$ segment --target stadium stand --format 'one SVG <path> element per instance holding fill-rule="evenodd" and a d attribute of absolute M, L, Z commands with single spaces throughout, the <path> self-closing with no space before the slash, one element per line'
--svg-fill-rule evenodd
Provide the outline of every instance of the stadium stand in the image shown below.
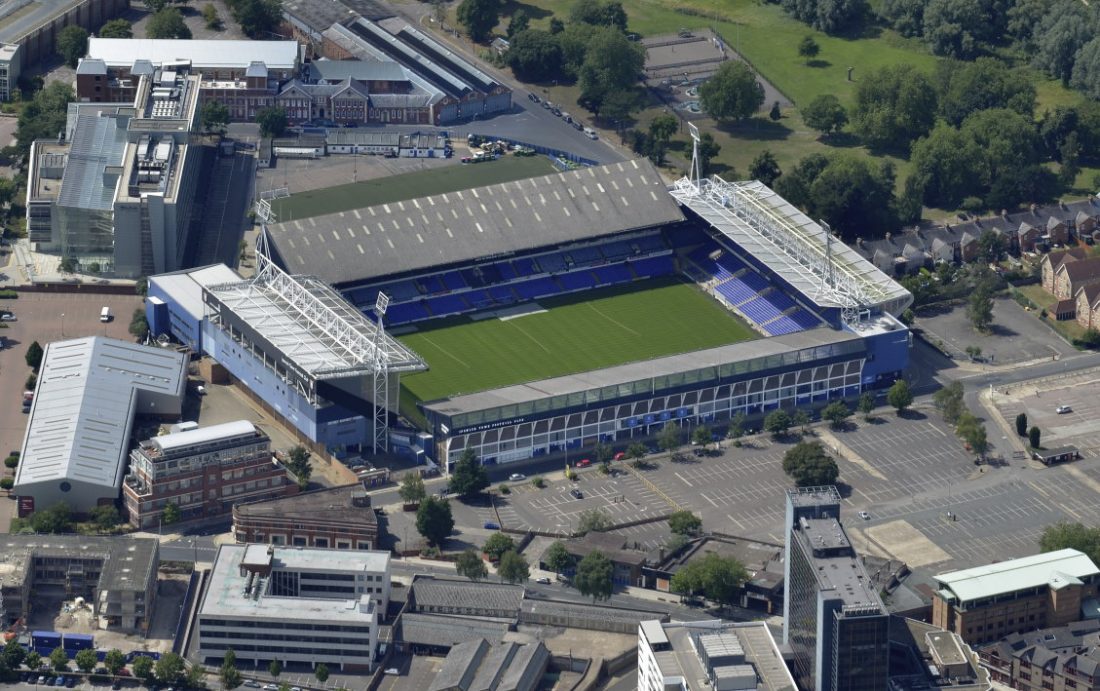
<path fill-rule="evenodd" d="M 601 284 L 606 285 L 628 282 L 632 280 L 633 276 L 629 268 L 624 264 L 619 263 L 595 268 L 593 272 Z"/>
<path fill-rule="evenodd" d="M 569 291 L 582 290 L 592 288 L 595 284 L 595 280 L 590 272 L 584 270 L 557 275 L 557 278 L 565 291 Z"/>
<path fill-rule="evenodd" d="M 664 255 L 653 257 L 645 257 L 634 260 L 628 263 L 636 275 L 640 278 L 654 277 L 674 273 L 674 263 L 671 255 Z"/>

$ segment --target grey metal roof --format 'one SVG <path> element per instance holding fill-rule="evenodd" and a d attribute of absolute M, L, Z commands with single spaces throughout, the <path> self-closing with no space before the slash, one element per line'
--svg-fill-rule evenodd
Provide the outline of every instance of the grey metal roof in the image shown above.
<path fill-rule="evenodd" d="M 469 83 L 459 76 L 449 71 L 419 50 L 408 45 L 374 23 L 361 18 L 348 25 L 350 32 L 364 42 L 381 51 L 391 59 L 416 72 L 433 83 L 437 87 L 453 97 L 461 98 L 468 93 L 477 89 L 477 85 Z"/>
<path fill-rule="evenodd" d="M 120 173 L 108 174 L 107 167 L 117 167 L 122 165 L 127 145 L 127 135 L 125 125 L 119 118 L 80 114 L 73 132 L 68 161 L 63 174 L 58 204 L 62 206 L 103 211 L 111 211 Z"/>
<path fill-rule="evenodd" d="M 156 64 L 179 62 L 190 62 L 194 68 L 209 67 L 245 67 L 254 62 L 263 62 L 268 69 L 287 70 L 295 68 L 298 62 L 299 48 L 297 41 L 211 40 L 185 39 L 122 39 L 93 37 L 89 39 L 88 57 L 102 59 L 109 67 L 130 67 L 138 60 L 147 60 Z"/>
<path fill-rule="evenodd" d="M 1100 570 L 1087 555 L 1075 549 L 1064 549 L 938 575 L 934 578 L 944 588 L 948 589 L 959 600 L 965 602 L 1033 588 L 1049 587 L 1056 590 L 1065 579 L 1100 575 Z"/>
<path fill-rule="evenodd" d="M 497 81 L 460 56 L 454 53 L 424 33 L 406 23 L 395 35 L 420 54 L 428 56 L 435 63 L 482 92 L 487 92 L 499 86 Z"/>
<path fill-rule="evenodd" d="M 417 578 L 410 587 L 412 597 L 418 610 L 429 607 L 462 609 L 471 607 L 485 610 L 508 611 L 513 616 L 517 616 L 524 596 L 523 586 L 429 578 Z"/>
<path fill-rule="evenodd" d="M 534 684 L 547 666 L 550 657 L 549 652 L 541 640 L 521 646 L 515 653 L 508 668 L 505 672 L 498 687 L 499 691 L 515 691 L 519 689 L 534 688 Z"/>
<path fill-rule="evenodd" d="M 106 64 L 103 60 L 91 58 L 82 58 L 79 62 L 76 71 L 77 75 L 107 75 L 107 68 Z"/>
<path fill-rule="evenodd" d="M 491 640 L 502 640 L 509 629 L 508 623 L 463 617 L 413 613 L 405 613 L 401 615 L 399 627 L 394 631 L 399 631 L 400 640 L 406 643 L 442 647 L 450 647 L 462 642 L 484 638 Z"/>
<path fill-rule="evenodd" d="M 455 646 L 450 650 L 432 684 L 428 687 L 428 691 L 449 691 L 453 689 L 468 689 L 484 657 L 491 647 L 484 638 L 467 641 Z"/>
<path fill-rule="evenodd" d="M 243 519 L 253 519 L 276 518 L 284 520 L 297 519 L 311 523 L 326 522 L 335 525 L 354 525 L 360 530 L 376 530 L 378 521 L 373 508 L 369 506 L 357 507 L 353 504 L 353 497 L 364 489 L 360 483 L 353 483 L 348 485 L 305 492 L 290 496 L 237 504 L 234 509 L 234 515 Z"/>
<path fill-rule="evenodd" d="M 634 160 L 359 209 L 300 220 L 288 220 L 269 227 L 270 237 L 279 257 L 291 273 L 315 273 L 326 282 L 340 284 L 552 245 L 676 222 L 684 218 L 679 206 L 665 188 L 657 170 L 645 159 Z"/>
<path fill-rule="evenodd" d="M 732 344 L 563 376 L 462 395 L 425 403 L 424 408 L 448 416 L 514 404 L 540 400 L 554 396 L 587 391 L 634 381 L 641 381 L 672 374 L 691 371 L 705 367 L 741 361 L 837 343 L 859 341 L 860 337 L 853 333 L 821 328 L 763 339 Z"/>
<path fill-rule="evenodd" d="M 332 128 L 327 130 L 326 143 L 331 146 L 365 145 L 388 146 L 400 146 L 401 134 L 397 132 L 374 131 L 355 128 Z"/>
<path fill-rule="evenodd" d="M 364 60 L 330 60 L 324 59 L 311 62 L 308 69 L 310 81 L 330 81 L 337 82 L 349 78 L 362 81 L 410 81 L 405 69 L 394 61 Z"/>
<path fill-rule="evenodd" d="M 245 77 L 259 77 L 266 78 L 268 75 L 268 70 L 266 66 L 263 62 L 258 62 L 254 61 L 250 63 L 245 72 Z"/>
<path fill-rule="evenodd" d="M 543 600 L 525 599 L 522 604 L 522 611 L 526 614 L 570 618 L 592 618 L 615 623 L 640 623 L 644 621 L 665 618 L 667 614 L 657 611 L 633 610 L 616 607 L 602 606 L 596 607 L 589 603 L 582 603 L 552 600 Z"/>
<path fill-rule="evenodd" d="M 118 487 L 127 465 L 130 425 L 135 415 L 140 391 L 176 399 L 176 414 L 187 376 L 187 358 L 183 353 L 101 337 L 52 342 L 45 349 L 15 482 L 16 486 L 67 479 L 105 487 Z M 172 411 L 144 409 L 140 412 L 168 412 Z"/>
<path fill-rule="evenodd" d="M 98 585 L 99 590 L 124 591 L 144 591 L 150 579 L 155 579 L 158 566 L 158 540 L 151 538 L 120 536 L 113 537 L 70 535 L 25 535 L 14 534 L 0 536 L 0 573 L 4 574 L 5 585 L 22 582 L 32 565 L 30 560 L 34 557 L 50 557 L 57 560 L 72 559 L 101 559 L 102 563 Z"/>

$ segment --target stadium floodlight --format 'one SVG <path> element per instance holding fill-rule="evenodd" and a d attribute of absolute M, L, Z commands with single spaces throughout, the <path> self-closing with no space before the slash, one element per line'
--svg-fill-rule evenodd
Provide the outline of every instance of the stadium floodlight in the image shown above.
<path fill-rule="evenodd" d="M 390 300 L 389 296 L 380 291 L 376 298 L 375 313 L 380 316 L 380 317 L 386 313 Z"/>
<path fill-rule="evenodd" d="M 699 147 L 701 139 L 698 127 L 694 123 L 687 123 L 689 132 L 692 140 L 692 158 L 689 178 L 697 195 L 701 192 L 702 177 L 701 172 L 701 162 L 699 154 Z"/>

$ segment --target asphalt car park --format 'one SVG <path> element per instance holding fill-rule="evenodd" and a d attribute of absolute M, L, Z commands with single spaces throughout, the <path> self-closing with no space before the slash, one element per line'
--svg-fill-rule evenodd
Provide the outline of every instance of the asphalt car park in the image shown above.
<path fill-rule="evenodd" d="M 1075 353 L 1074 349 L 1038 319 L 1034 313 L 1026 311 L 1011 298 L 1002 296 L 994 299 L 993 322 L 987 335 L 975 330 L 966 314 L 966 305 L 942 307 L 938 306 L 918 311 L 914 326 L 921 330 L 926 340 L 943 342 L 953 358 L 965 358 L 968 346 L 981 348 L 982 358 L 996 365 L 1000 365 L 1066 356 Z"/>
<path fill-rule="evenodd" d="M 1048 448 L 1070 445 L 1077 446 L 1083 457 L 1100 457 L 1100 399 L 1096 395 L 1096 387 L 1100 382 L 1100 370 L 1086 370 L 1066 377 L 1002 388 L 995 391 L 993 398 L 999 412 L 1009 425 L 1014 425 L 1016 414 L 1023 412 L 1028 416 L 1028 427 L 1037 426 L 1041 430 L 1041 446 Z M 1069 412 L 1058 413 L 1060 407 L 1069 407 Z"/>

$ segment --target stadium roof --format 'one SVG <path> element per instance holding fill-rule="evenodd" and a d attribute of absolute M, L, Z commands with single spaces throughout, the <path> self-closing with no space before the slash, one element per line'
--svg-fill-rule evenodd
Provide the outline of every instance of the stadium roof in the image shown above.
<path fill-rule="evenodd" d="M 550 397 L 582 392 L 696 370 L 701 368 L 742 361 L 842 342 L 863 341 L 854 333 L 821 328 L 773 337 L 741 342 L 703 350 L 684 353 L 520 384 L 423 403 L 424 408 L 446 416 L 451 416 L 503 406 L 540 400 Z"/>
<path fill-rule="evenodd" d="M 892 314 L 900 314 L 912 301 L 912 295 L 857 252 L 832 236 L 827 231 L 769 188 L 758 181 L 729 183 L 714 175 L 697 187 L 687 178 L 678 181 L 672 194 L 715 228 L 782 276 L 805 296 L 824 308 L 868 309 L 878 307 Z"/>
<path fill-rule="evenodd" d="M 330 287 L 311 276 L 289 276 L 258 251 L 259 263 L 256 276 L 249 280 L 207 287 L 206 291 L 281 352 L 285 358 L 314 379 L 368 374 L 374 371 L 376 326 Z M 391 372 L 424 370 L 426 366 L 421 358 L 408 348 L 388 335 L 384 335 L 377 344 Z"/>
<path fill-rule="evenodd" d="M 205 311 L 202 296 L 202 287 L 230 283 L 242 280 L 239 274 L 224 264 L 213 264 L 202 267 L 161 274 L 149 277 L 150 283 L 163 288 L 164 292 L 172 295 L 173 301 L 197 321 L 201 321 Z"/>
<path fill-rule="evenodd" d="M 45 350 L 15 481 L 16 487 L 48 481 L 69 480 L 105 487 L 117 487 L 127 464 L 131 423 L 136 412 L 138 395 L 143 392 L 175 399 L 177 415 L 187 376 L 187 358 L 183 353 L 100 337 L 91 337 L 50 343 Z M 152 412 L 174 412 L 155 407 Z"/>
<path fill-rule="evenodd" d="M 386 204 L 300 220 L 289 220 L 269 227 L 270 238 L 280 259 L 291 273 L 314 273 L 329 283 L 341 284 L 543 247 L 681 221 L 684 217 L 675 199 L 669 195 L 656 169 L 646 159 L 635 160 Z"/>
<path fill-rule="evenodd" d="M 109 67 L 131 67 L 139 58 L 156 64 L 190 62 L 193 67 L 227 68 L 245 68 L 254 62 L 263 62 L 267 68 L 275 70 L 293 70 L 298 64 L 299 46 L 296 41 L 210 40 L 174 39 L 119 39 L 90 37 L 88 47 L 88 58 L 103 60 Z"/>
<path fill-rule="evenodd" d="M 1055 551 L 938 575 L 934 579 L 950 591 L 959 600 L 965 602 L 1048 585 L 1055 590 L 1075 579 L 1100 574 L 1100 570 L 1087 555 L 1075 549 L 1063 549 Z"/>

